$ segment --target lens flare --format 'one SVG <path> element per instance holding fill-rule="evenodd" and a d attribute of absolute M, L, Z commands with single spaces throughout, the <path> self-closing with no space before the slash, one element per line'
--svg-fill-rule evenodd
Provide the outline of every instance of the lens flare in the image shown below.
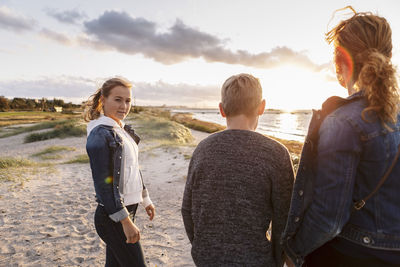
<path fill-rule="evenodd" d="M 106 184 L 111 184 L 113 180 L 113 177 L 110 176 L 106 178 L 105 181 Z"/>
<path fill-rule="evenodd" d="M 345 77 L 349 80 L 345 81 L 347 83 L 352 78 L 354 70 L 354 63 L 353 59 L 351 55 L 346 48 L 342 47 L 343 46 L 340 46 L 336 47 L 338 55 L 340 59 L 344 64 L 345 62 L 345 66 L 347 66 L 347 74 Z"/>

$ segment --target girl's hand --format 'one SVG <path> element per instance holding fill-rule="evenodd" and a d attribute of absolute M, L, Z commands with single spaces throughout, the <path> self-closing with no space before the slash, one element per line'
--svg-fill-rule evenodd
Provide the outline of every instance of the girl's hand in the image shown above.
<path fill-rule="evenodd" d="M 126 243 L 131 243 L 133 244 L 139 241 L 140 239 L 140 232 L 138 228 L 132 221 L 129 217 L 129 216 L 122 220 L 121 221 L 121 225 L 122 223 L 124 233 L 126 237 Z"/>
<path fill-rule="evenodd" d="M 145 209 L 148 215 L 150 220 L 154 220 L 153 219 L 155 215 L 155 208 L 153 204 L 149 204 L 151 205 L 148 205 Z"/>

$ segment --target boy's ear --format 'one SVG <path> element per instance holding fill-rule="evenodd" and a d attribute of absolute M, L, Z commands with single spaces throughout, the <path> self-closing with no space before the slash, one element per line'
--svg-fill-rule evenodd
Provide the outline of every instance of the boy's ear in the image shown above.
<path fill-rule="evenodd" d="M 258 108 L 257 116 L 258 115 L 262 115 L 264 113 L 265 109 L 266 103 L 265 99 L 263 99 L 260 104 Z"/>
<path fill-rule="evenodd" d="M 219 103 L 219 108 L 221 116 L 225 118 L 226 116 L 226 115 L 223 109 L 222 103 Z"/>

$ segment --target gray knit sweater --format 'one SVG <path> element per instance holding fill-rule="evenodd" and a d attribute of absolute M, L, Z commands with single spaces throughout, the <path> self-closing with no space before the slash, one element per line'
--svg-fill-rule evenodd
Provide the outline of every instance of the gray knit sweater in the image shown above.
<path fill-rule="evenodd" d="M 258 133 L 245 130 L 226 130 L 210 136 L 201 142 L 194 152 L 190 162 L 182 206 L 182 214 L 186 232 L 192 244 L 192 256 L 196 266 L 283 266 L 283 250 L 279 243 L 280 236 L 285 226 L 290 203 L 292 189 L 294 178 L 292 165 L 288 151 L 283 145 Z M 270 242 L 265 236 L 272 221 L 272 237 Z"/>

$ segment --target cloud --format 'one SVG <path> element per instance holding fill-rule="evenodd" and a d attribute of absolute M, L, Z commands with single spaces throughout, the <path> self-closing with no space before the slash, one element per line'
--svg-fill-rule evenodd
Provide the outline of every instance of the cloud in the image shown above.
<path fill-rule="evenodd" d="M 19 97 L 28 98 L 40 98 L 44 97 L 50 99 L 55 98 L 59 98 L 78 103 L 85 101 L 101 86 L 105 79 L 89 79 L 81 77 L 69 76 L 62 76 L 58 77 L 45 77 L 35 80 L 22 80 L 0 81 L 0 90 L 1 94 L 9 98 Z M 220 90 L 219 86 L 208 85 L 170 84 L 160 81 L 155 83 L 137 82 L 133 82 L 133 94 L 137 105 L 161 105 L 204 106 L 212 106 L 217 107 L 217 103 L 220 97 Z"/>
<path fill-rule="evenodd" d="M 55 78 L 45 77 L 35 80 L 25 80 L 23 79 L 7 81 L 0 81 L 0 89 L 1 95 L 12 98 L 14 97 L 33 98 L 43 98 L 41 97 L 49 98 L 78 99 L 80 101 L 86 100 L 96 89 L 96 82 L 97 81 L 81 77 L 62 76 Z"/>
<path fill-rule="evenodd" d="M 71 45 L 72 43 L 72 42 L 68 37 L 63 34 L 56 32 L 46 28 L 44 28 L 38 33 L 42 36 L 48 39 L 53 40 L 64 45 Z"/>
<path fill-rule="evenodd" d="M 220 62 L 230 64 L 238 64 L 260 68 L 272 68 L 284 64 L 293 64 L 302 66 L 317 71 L 323 69 L 326 65 L 318 65 L 311 61 L 304 53 L 294 51 L 289 48 L 284 46 L 275 48 L 268 52 L 253 54 L 244 50 L 233 51 L 226 48 L 226 41 L 216 36 L 185 25 L 181 20 L 176 20 L 175 24 L 169 28 L 167 32 L 159 32 L 156 23 L 142 18 L 137 18 L 131 17 L 127 12 L 111 11 L 107 11 L 96 19 L 84 22 L 84 30 L 88 37 L 79 39 L 81 44 L 100 50 L 115 50 L 127 54 L 141 54 L 156 61 L 166 64 L 175 64 L 193 58 L 203 58 L 209 62 Z"/>
<path fill-rule="evenodd" d="M 87 16 L 84 12 L 82 12 L 76 9 L 71 10 L 59 11 L 54 9 L 48 8 L 46 9 L 45 10 L 46 14 L 54 18 L 60 22 L 62 23 L 69 24 L 77 24 L 78 22 L 79 21 L 84 19 L 88 17 Z"/>
<path fill-rule="evenodd" d="M 32 19 L 28 18 L 17 13 L 15 11 L 3 6 L 4 7 L 0 7 L 0 28 L 1 28 L 17 32 L 29 31 L 33 30 L 35 25 L 36 25 L 36 21 Z"/>
<path fill-rule="evenodd" d="M 220 99 L 220 87 L 216 85 L 206 85 L 176 84 L 171 84 L 161 81 L 154 83 L 147 83 L 143 82 L 133 83 L 133 94 L 135 97 L 138 105 L 170 105 L 193 106 L 212 106 L 217 107 L 218 100 Z"/>

